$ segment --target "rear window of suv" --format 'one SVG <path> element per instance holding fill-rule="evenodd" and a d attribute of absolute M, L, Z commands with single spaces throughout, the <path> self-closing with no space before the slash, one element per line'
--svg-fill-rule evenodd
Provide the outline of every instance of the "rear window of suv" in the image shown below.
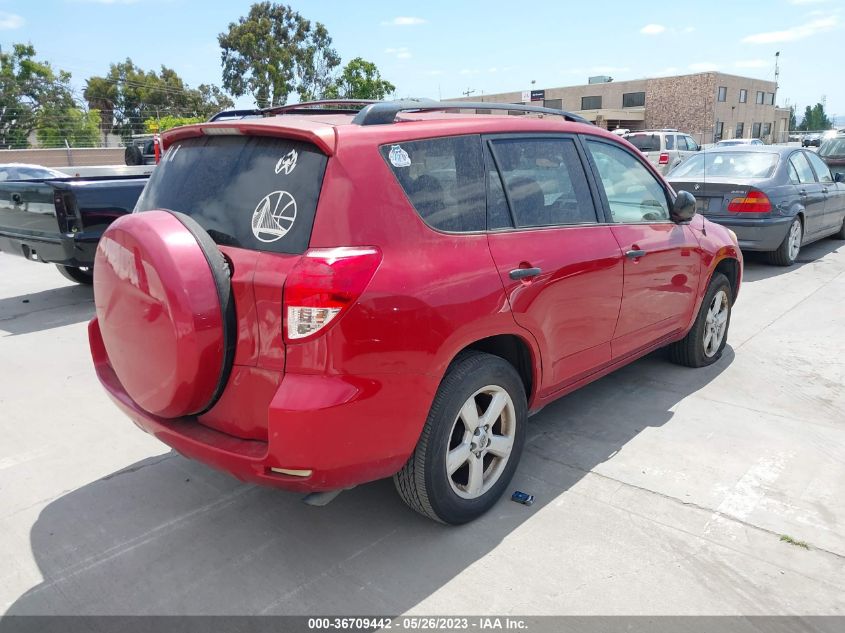
<path fill-rule="evenodd" d="M 625 139 L 631 143 L 642 152 L 651 151 L 661 151 L 661 143 L 660 136 L 656 134 L 633 134 L 625 136 Z"/>
<path fill-rule="evenodd" d="M 485 230 L 486 226 L 484 163 L 480 135 L 468 135 L 389 144 L 381 147 L 382 154 L 414 208 L 424 221 L 434 229 L 452 232 L 472 232 Z"/>
<path fill-rule="evenodd" d="M 328 157 L 311 144 L 282 138 L 250 136 L 204 136 L 181 140 L 172 144 L 154 171 L 135 208 L 136 212 L 157 209 L 168 209 L 189 215 L 203 227 L 217 244 L 278 253 L 303 254 L 308 246 Z"/>

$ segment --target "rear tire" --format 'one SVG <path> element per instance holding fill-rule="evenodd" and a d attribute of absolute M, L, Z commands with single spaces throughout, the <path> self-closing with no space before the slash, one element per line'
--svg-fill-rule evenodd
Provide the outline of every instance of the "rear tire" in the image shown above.
<path fill-rule="evenodd" d="M 522 380 L 512 365 L 500 357 L 480 352 L 465 352 L 458 356 L 448 370 L 437 392 L 416 448 L 406 464 L 394 477 L 395 488 L 407 505 L 421 514 L 439 522 L 458 525 L 471 521 L 490 509 L 506 489 L 516 469 L 523 448 L 527 407 L 526 393 Z"/>
<path fill-rule="evenodd" d="M 714 273 L 692 328 L 683 339 L 669 346 L 670 359 L 675 363 L 694 368 L 704 367 L 717 361 L 722 355 L 727 339 L 733 302 L 732 290 L 728 280 L 722 273 Z"/>
<path fill-rule="evenodd" d="M 796 261 L 801 248 L 801 244 L 803 239 L 803 226 L 799 217 L 796 216 L 791 223 L 790 228 L 779 247 L 774 251 L 768 252 L 768 260 L 771 264 L 785 267 L 792 266 Z"/>
<path fill-rule="evenodd" d="M 91 285 L 93 282 L 93 267 L 73 267 L 56 264 L 56 267 L 62 276 L 76 283 L 83 285 Z"/>
<path fill-rule="evenodd" d="M 131 166 L 135 166 L 142 165 L 144 161 L 140 148 L 134 145 L 130 145 L 125 148 L 124 156 L 126 165 Z"/>

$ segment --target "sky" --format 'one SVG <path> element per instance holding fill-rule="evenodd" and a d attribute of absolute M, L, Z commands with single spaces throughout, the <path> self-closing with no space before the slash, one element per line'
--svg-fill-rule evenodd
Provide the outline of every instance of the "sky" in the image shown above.
<path fill-rule="evenodd" d="M 776 52 L 780 51 L 779 105 L 797 104 L 799 111 L 825 98 L 827 114 L 845 116 L 845 81 L 842 76 L 845 53 L 845 0 L 719 0 L 676 2 L 620 2 L 584 3 L 456 0 L 419 2 L 296 0 L 287 2 L 307 19 L 324 23 L 343 62 L 359 56 L 376 63 L 383 77 L 397 86 L 397 97 L 450 98 L 471 90 L 473 96 L 500 92 L 585 84 L 589 75 L 609 75 L 618 80 L 715 70 L 763 79 L 774 79 Z M 221 84 L 220 51 L 216 36 L 249 11 L 250 1 L 184 0 L 0 0 L 0 44 L 4 49 L 17 41 L 33 43 L 39 58 L 73 73 L 73 84 L 80 92 L 88 76 L 106 74 L 109 64 L 128 58 L 146 70 L 167 66 L 176 70 L 192 88 L 202 83 Z M 251 98 L 237 99 L 239 107 L 253 106 Z"/>

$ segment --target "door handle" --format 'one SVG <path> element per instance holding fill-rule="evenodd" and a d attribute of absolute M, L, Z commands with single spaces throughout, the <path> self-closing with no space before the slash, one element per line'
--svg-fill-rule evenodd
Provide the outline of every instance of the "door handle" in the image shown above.
<path fill-rule="evenodd" d="M 640 258 L 646 255 L 647 252 L 644 250 L 628 250 L 625 254 L 627 258 L 633 259 Z"/>
<path fill-rule="evenodd" d="M 514 269 L 509 272 L 509 277 L 513 280 L 518 280 L 522 279 L 531 278 L 540 275 L 542 271 L 540 268 L 532 267 L 534 268 L 520 268 Z"/>
<path fill-rule="evenodd" d="M 827 189 L 826 187 L 822 189 L 822 192 L 826 194 L 827 192 L 828 194 L 828 187 Z"/>
<path fill-rule="evenodd" d="M 807 194 L 807 190 L 805 189 L 802 189 L 798 191 L 801 196 L 806 196 Z"/>

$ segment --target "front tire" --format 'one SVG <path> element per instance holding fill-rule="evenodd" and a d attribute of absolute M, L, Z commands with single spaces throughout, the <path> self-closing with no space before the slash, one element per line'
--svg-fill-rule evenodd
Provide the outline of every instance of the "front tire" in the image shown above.
<path fill-rule="evenodd" d="M 722 273 L 714 273 L 693 326 L 685 338 L 669 346 L 670 359 L 678 364 L 696 368 L 707 366 L 717 361 L 721 356 L 726 344 L 733 301 L 732 289 L 727 278 Z"/>
<path fill-rule="evenodd" d="M 516 469 L 524 444 L 524 428 L 527 415 L 527 398 L 522 380 L 512 365 L 500 357 L 480 352 L 465 352 L 458 356 L 448 370 L 437 392 L 416 448 L 406 464 L 394 477 L 396 489 L 406 504 L 419 513 L 439 522 L 458 525 L 471 521 L 490 509 L 506 489 Z"/>
<path fill-rule="evenodd" d="M 803 227 L 800 218 L 796 216 L 791 223 L 790 228 L 780 246 L 774 251 L 768 252 L 768 259 L 771 264 L 788 267 L 793 265 L 797 259 L 801 246 L 803 238 Z"/>
<path fill-rule="evenodd" d="M 73 267 L 56 264 L 57 269 L 65 278 L 82 285 L 91 285 L 93 282 L 93 267 Z"/>

